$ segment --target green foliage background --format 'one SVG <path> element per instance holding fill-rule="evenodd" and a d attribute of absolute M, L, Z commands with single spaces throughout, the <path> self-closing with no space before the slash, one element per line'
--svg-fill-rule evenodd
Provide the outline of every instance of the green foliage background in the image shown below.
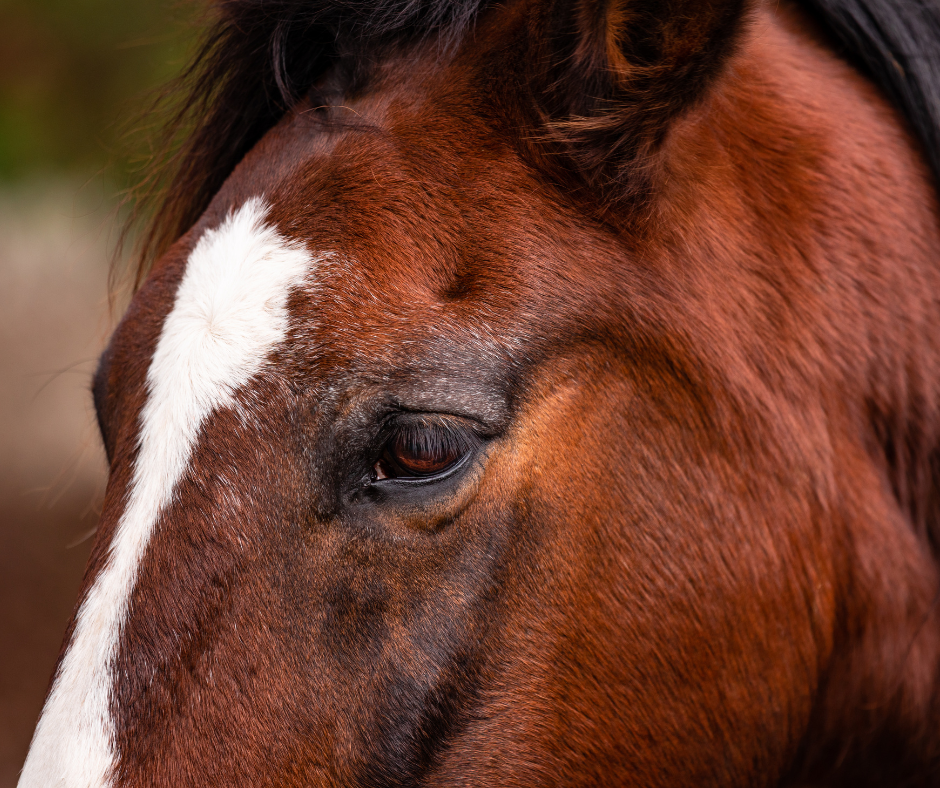
<path fill-rule="evenodd" d="M 148 128 L 156 121 L 145 114 L 157 88 L 178 73 L 193 42 L 199 6 L 196 2 L 184 4 L 174 0 L 0 0 L 0 182 L 15 183 L 33 174 L 87 177 L 102 174 L 117 187 L 127 185 L 147 154 Z"/>

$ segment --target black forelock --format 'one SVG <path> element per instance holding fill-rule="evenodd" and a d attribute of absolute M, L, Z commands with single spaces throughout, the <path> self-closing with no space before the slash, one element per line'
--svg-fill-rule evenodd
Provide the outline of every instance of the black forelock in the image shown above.
<path fill-rule="evenodd" d="M 241 45 L 266 57 L 281 103 L 288 104 L 295 98 L 294 92 L 307 86 L 311 64 L 331 55 L 363 53 L 379 42 L 410 39 L 437 33 L 445 43 L 458 39 L 473 21 L 484 0 L 215 0 L 219 11 L 218 33 L 224 34 L 230 45 L 236 37 Z"/>

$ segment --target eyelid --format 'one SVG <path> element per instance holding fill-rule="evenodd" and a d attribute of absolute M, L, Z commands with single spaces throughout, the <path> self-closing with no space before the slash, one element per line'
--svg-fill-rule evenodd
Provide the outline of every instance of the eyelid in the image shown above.
<path fill-rule="evenodd" d="M 421 428 L 438 430 L 455 439 L 461 444 L 468 444 L 467 448 L 476 447 L 483 441 L 488 432 L 483 424 L 464 416 L 442 413 L 399 410 L 388 417 L 381 430 L 381 442 L 383 447 L 387 445 L 392 435 L 399 431 L 410 429 Z"/>
<path fill-rule="evenodd" d="M 445 481 L 460 472 L 464 467 L 468 465 L 474 455 L 474 451 L 467 451 L 461 458 L 438 474 L 427 476 L 413 476 L 391 477 L 373 480 L 373 484 L 415 487 L 435 484 Z"/>
<path fill-rule="evenodd" d="M 443 414 L 428 414 L 397 414 L 397 418 L 392 419 L 385 430 L 380 453 L 374 467 L 380 470 L 379 466 L 384 462 L 389 464 L 401 476 L 385 476 L 374 479 L 379 482 L 390 481 L 401 481 L 406 482 L 439 480 L 449 476 L 451 472 L 462 466 L 465 462 L 483 442 L 478 430 L 467 419 Z M 400 437 L 417 442 L 421 433 L 436 432 L 435 440 L 446 441 L 446 452 L 458 455 L 456 460 L 438 472 L 422 475 L 402 465 L 390 452 L 391 445 Z"/>

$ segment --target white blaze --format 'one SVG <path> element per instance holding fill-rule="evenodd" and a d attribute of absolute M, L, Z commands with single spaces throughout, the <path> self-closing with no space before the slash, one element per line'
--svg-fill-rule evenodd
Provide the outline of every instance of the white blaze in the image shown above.
<path fill-rule="evenodd" d="M 126 507 L 117 526 L 106 562 L 78 613 L 72 639 L 42 713 L 19 784 L 20 788 L 104 788 L 112 784 L 112 770 L 117 758 L 110 708 L 113 663 L 139 566 L 158 516 L 171 501 L 177 483 L 185 472 L 203 422 L 214 410 L 233 405 L 236 392 L 261 370 L 268 355 L 285 337 L 288 325 L 287 300 L 292 287 L 300 286 L 315 262 L 299 244 L 290 243 L 265 224 L 266 206 L 255 197 L 213 230 L 206 231 L 191 254 L 172 309 L 166 319 L 147 376 L 148 397 L 140 418 L 139 449 Z"/>

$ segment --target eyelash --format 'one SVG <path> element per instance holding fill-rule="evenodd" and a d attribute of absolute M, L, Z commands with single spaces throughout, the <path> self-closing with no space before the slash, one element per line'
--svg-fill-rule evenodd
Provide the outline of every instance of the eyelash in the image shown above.
<path fill-rule="evenodd" d="M 468 429 L 461 429 L 445 420 L 426 418 L 416 422 L 401 424 L 393 427 L 385 442 L 381 456 L 374 466 L 375 480 L 390 479 L 423 479 L 438 476 L 453 468 L 481 443 L 476 435 Z"/>

